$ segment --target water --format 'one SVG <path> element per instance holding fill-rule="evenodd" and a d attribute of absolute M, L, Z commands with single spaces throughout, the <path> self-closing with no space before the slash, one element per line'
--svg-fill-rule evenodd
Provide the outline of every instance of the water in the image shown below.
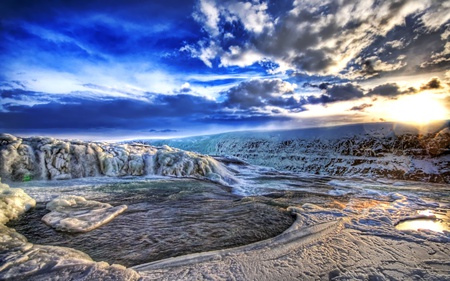
<path fill-rule="evenodd" d="M 396 229 L 401 230 L 413 230 L 417 231 L 424 230 L 429 230 L 437 232 L 441 232 L 448 231 L 450 232 L 450 226 L 448 222 L 440 221 L 442 220 L 426 219 L 410 219 L 412 220 L 407 220 L 403 221 L 396 225 Z"/>
<path fill-rule="evenodd" d="M 244 198 L 230 193 L 217 184 L 191 179 L 150 179 L 142 180 L 105 183 L 87 186 L 79 181 L 64 182 L 65 188 L 46 188 L 47 198 L 63 194 L 77 195 L 81 193 L 88 199 L 94 199 L 114 205 L 127 204 L 129 209 L 107 224 L 87 233 L 73 234 L 57 231 L 44 224 L 40 219 L 49 211 L 45 209 L 45 202 L 41 202 L 32 210 L 8 225 L 25 235 L 31 243 L 68 247 L 80 250 L 88 254 L 95 260 L 131 266 L 170 257 L 243 245 L 273 237 L 281 233 L 293 223 L 294 219 L 287 211 L 282 208 L 268 204 L 263 200 L 256 198 Z M 31 195 L 44 190 L 37 187 L 29 187 L 25 190 Z"/>
<path fill-rule="evenodd" d="M 417 212 L 417 218 L 414 218 L 401 221 L 396 225 L 396 229 L 401 230 L 411 230 L 415 231 L 428 230 L 436 232 L 441 232 L 441 233 L 445 231 L 450 232 L 450 211 L 438 210 L 421 210 Z"/>
<path fill-rule="evenodd" d="M 164 177 L 89 178 L 63 181 L 35 181 L 12 184 L 23 189 L 38 201 L 37 207 L 7 225 L 27 237 L 31 243 L 37 244 L 63 246 L 78 249 L 90 255 L 94 260 L 122 264 L 128 267 L 193 253 L 225 249 L 248 244 L 278 236 L 293 224 L 294 219 L 287 207 L 294 207 L 297 211 L 296 229 L 300 231 L 325 223 L 330 223 L 338 225 L 329 232 L 311 233 L 307 241 L 324 239 L 328 241 L 337 233 L 343 236 L 331 244 L 327 242 L 315 248 L 308 248 L 303 242 L 293 243 L 288 247 L 299 247 L 296 255 L 311 253 L 311 257 L 323 257 L 334 252 L 325 247 L 337 247 L 340 256 L 348 253 L 345 259 L 355 259 L 354 264 L 367 255 L 364 247 L 375 246 L 373 253 L 380 253 L 380 260 L 394 247 L 398 258 L 411 247 L 423 246 L 425 241 L 439 245 L 427 250 L 432 253 L 441 247 L 444 254 L 450 241 L 449 223 L 450 213 L 450 185 L 368 179 L 328 177 L 282 173 L 266 168 L 233 164 L 240 182 L 227 187 L 207 181 Z M 44 208 L 47 202 L 60 195 L 80 195 L 88 199 L 116 205 L 126 204 L 129 209 L 110 222 L 88 233 L 74 234 L 56 231 L 40 221 L 48 211 Z M 330 255 L 328 264 L 321 265 L 319 269 L 332 267 L 336 257 Z M 307 268 L 314 268 L 316 261 L 301 260 Z M 272 257 L 271 246 L 265 254 Z M 282 261 L 287 253 L 283 253 L 280 259 L 272 259 Z M 401 241 L 393 246 L 390 241 Z M 295 260 L 298 256 L 291 256 L 289 260 Z M 402 231 L 405 227 L 413 231 Z M 170 274 L 169 270 L 160 273 Z M 370 258 L 370 263 L 377 260 Z"/>

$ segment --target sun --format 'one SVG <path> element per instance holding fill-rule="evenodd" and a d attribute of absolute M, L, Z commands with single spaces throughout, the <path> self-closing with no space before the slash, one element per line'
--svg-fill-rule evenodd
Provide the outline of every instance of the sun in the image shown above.
<path fill-rule="evenodd" d="M 403 97 L 386 105 L 386 119 L 393 121 L 421 125 L 427 124 L 435 121 L 449 119 L 449 114 L 448 109 L 433 95 L 426 93 L 422 93 L 420 94 Z"/>

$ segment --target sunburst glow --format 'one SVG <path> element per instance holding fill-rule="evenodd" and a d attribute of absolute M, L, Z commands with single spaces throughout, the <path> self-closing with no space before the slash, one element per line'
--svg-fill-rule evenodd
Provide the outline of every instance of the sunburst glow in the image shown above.
<path fill-rule="evenodd" d="M 419 95 L 407 96 L 399 99 L 386 106 L 386 118 L 392 121 L 417 124 L 426 124 L 434 121 L 447 119 L 449 114 L 447 108 L 436 98 L 432 95 L 427 93 L 417 94 Z"/>

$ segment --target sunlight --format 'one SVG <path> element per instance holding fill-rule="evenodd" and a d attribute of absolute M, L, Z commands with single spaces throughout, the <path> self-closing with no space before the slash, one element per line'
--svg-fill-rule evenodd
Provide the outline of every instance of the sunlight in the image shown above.
<path fill-rule="evenodd" d="M 422 230 L 430 230 L 436 232 L 440 232 L 449 231 L 450 229 L 447 223 L 444 222 L 439 220 L 425 219 L 414 219 L 410 220 L 407 220 L 403 221 L 396 225 L 396 229 L 401 230 L 413 230 L 417 231 Z"/>
<path fill-rule="evenodd" d="M 441 102 L 431 95 L 426 93 L 411 96 L 407 96 L 399 99 L 386 106 L 386 119 L 393 121 L 423 125 L 434 121 L 443 120 L 448 118 L 448 111 L 444 105 Z"/>

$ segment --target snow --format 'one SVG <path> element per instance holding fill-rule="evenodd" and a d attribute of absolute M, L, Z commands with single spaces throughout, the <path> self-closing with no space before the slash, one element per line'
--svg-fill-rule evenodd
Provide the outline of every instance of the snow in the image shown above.
<path fill-rule="evenodd" d="M 375 123 L 373 124 L 361 124 L 323 128 L 316 128 L 285 131 L 273 131 L 235 132 L 206 136 L 166 140 L 151 140 L 147 142 L 158 146 L 164 144 L 183 149 L 211 155 L 236 157 L 254 165 L 267 166 L 286 171 L 334 176 L 382 178 L 433 182 L 450 183 L 450 155 L 448 151 L 450 143 L 450 135 L 449 124 L 438 124 L 425 128 L 418 128 L 411 126 L 389 123 Z"/>
<path fill-rule="evenodd" d="M 52 212 L 45 215 L 42 219 L 46 224 L 60 231 L 75 232 L 85 232 L 90 231 L 107 223 L 126 210 L 128 206 L 124 205 L 113 207 L 109 204 L 88 200 L 80 196 L 75 196 L 65 196 L 56 198 L 47 204 L 46 208 Z"/>
<path fill-rule="evenodd" d="M 305 204 L 300 207 L 290 207 L 289 209 L 297 218 L 293 226 L 280 235 L 271 239 L 241 247 L 225 250 L 195 254 L 163 260 L 133 267 L 146 280 L 202 279 L 223 280 L 235 279 L 240 280 L 388 280 L 398 280 L 448 280 L 448 273 L 450 269 L 448 262 L 448 253 L 450 249 L 450 232 L 436 232 L 431 230 L 411 231 L 397 231 L 395 226 L 399 220 L 403 220 L 415 210 L 424 206 L 425 202 L 418 198 L 410 197 L 397 193 L 391 193 L 385 198 L 381 198 L 364 208 L 358 207 L 362 202 L 356 198 L 350 200 L 344 209 L 323 208 L 314 204 Z"/>
<path fill-rule="evenodd" d="M 220 163 L 211 157 L 168 147 L 168 146 L 157 147 L 140 144 L 117 144 L 59 140 L 51 138 L 34 137 L 30 138 L 21 138 L 6 134 L 0 134 L 0 176 L 10 181 L 49 180 L 63 180 L 75 178 L 106 176 L 112 177 L 157 175 L 181 177 L 193 177 L 210 180 L 226 184 L 234 181 L 233 174 Z"/>
<path fill-rule="evenodd" d="M 450 232 L 444 230 L 440 232 L 429 230 L 399 230 L 395 227 L 403 221 L 420 218 L 442 217 L 443 222 L 450 222 L 450 203 L 424 199 L 415 192 L 424 189 L 424 183 L 404 182 L 398 186 L 393 186 L 394 181 L 373 181 L 362 179 L 322 178 L 318 176 L 302 177 L 265 168 L 229 163 L 237 173 L 238 180 L 260 186 L 252 191 L 266 194 L 270 187 L 278 184 L 277 190 L 288 192 L 298 187 L 292 184 L 302 185 L 307 189 L 311 185 L 310 193 L 325 196 L 330 190 L 341 189 L 349 192 L 350 197 L 340 199 L 343 207 L 327 207 L 314 203 L 295 204 L 297 198 L 288 196 L 288 202 L 293 203 L 288 209 L 296 218 L 295 223 L 279 236 L 244 246 L 165 259 L 128 268 L 94 261 L 82 252 L 66 248 L 32 244 L 12 229 L 1 226 L 0 231 L 1 258 L 6 262 L 0 267 L 0 279 L 28 279 L 33 280 L 58 278 L 75 279 L 85 274 L 92 280 L 111 278 L 117 280 L 197 280 L 296 280 L 329 280 L 330 276 L 335 280 L 388 280 L 394 277 L 399 280 L 448 280 L 450 243 Z M 74 196 L 59 197 L 47 205 L 54 210 L 85 202 L 89 209 L 105 206 L 104 202 L 93 202 Z M 92 179 L 94 195 L 96 184 L 110 184 L 114 179 L 100 177 L 89 179 L 77 179 L 73 187 L 68 186 L 72 180 L 66 182 L 63 189 L 70 193 L 87 195 L 85 186 Z M 58 182 L 50 182 L 51 187 L 45 187 L 44 182 L 24 182 L 24 189 L 34 194 L 41 192 L 48 193 L 43 199 L 51 198 L 57 191 Z M 428 194 L 443 192 L 448 194 L 448 185 L 426 184 Z M 119 178 L 117 182 L 132 182 L 133 178 Z"/>
<path fill-rule="evenodd" d="M 7 185 L 0 182 L 0 224 L 6 224 L 10 220 L 15 219 L 21 214 L 34 207 L 36 203 L 34 199 L 27 195 L 22 189 L 16 188 L 11 188 Z"/>
<path fill-rule="evenodd" d="M 387 124 L 378 124 L 322 129 L 312 129 L 287 132 L 233 133 L 172 142 L 184 148 L 194 148 L 203 153 L 229 155 L 233 158 L 212 157 L 165 146 L 154 146 L 139 144 L 114 144 L 56 140 L 51 138 L 20 138 L 4 134 L 0 136 L 0 174 L 21 190 L 0 183 L 0 280 L 52 280 L 56 279 L 117 280 L 449 280 L 450 225 L 449 170 L 450 157 L 448 150 L 450 132 L 448 128 L 422 133 L 407 127 L 381 127 Z M 232 187 L 238 201 L 244 203 L 256 200 L 292 213 L 296 222 L 281 235 L 243 246 L 164 259 L 130 268 L 94 261 L 85 253 L 69 248 L 32 244 L 23 235 L 4 225 L 35 206 L 35 199 L 51 211 L 41 219 L 56 229 L 71 232 L 85 232 L 101 225 L 125 210 L 125 205 L 103 203 L 112 196 L 104 186 L 114 182 L 122 184 L 142 180 L 155 175 L 169 177 L 192 177 L 207 181 L 215 181 Z M 162 219 L 148 214 L 145 219 L 133 223 L 149 223 Z M 405 222 L 426 222 L 417 227 L 402 228 Z M 97 228 L 104 238 L 124 233 L 104 233 L 104 228 Z M 169 200 L 177 200 L 181 193 L 171 196 Z M 62 182 L 37 180 L 67 179 Z M 187 200 L 190 208 L 198 208 Z M 435 228 L 437 222 L 444 227 Z M 150 188 L 146 196 L 152 196 Z M 148 240 L 158 237 L 143 237 Z"/>

